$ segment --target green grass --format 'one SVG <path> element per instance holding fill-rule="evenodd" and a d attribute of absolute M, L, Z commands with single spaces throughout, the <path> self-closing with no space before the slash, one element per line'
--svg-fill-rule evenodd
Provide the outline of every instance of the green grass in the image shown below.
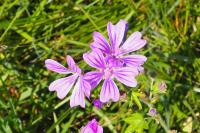
<path fill-rule="evenodd" d="M 134 1 L 128 0 L 80 0 L 76 1 L 68 0 L 1 0 L 0 3 L 0 132 L 4 133 L 29 132 L 54 132 L 58 133 L 71 132 L 76 132 L 92 118 L 96 117 L 104 128 L 105 133 L 115 132 L 127 133 L 131 125 L 138 132 L 161 133 L 170 130 L 176 130 L 179 132 L 200 132 L 200 53 L 200 0 L 138 0 Z M 141 31 L 148 42 L 147 46 L 138 52 L 147 56 L 148 60 L 145 64 L 145 73 L 138 77 L 138 86 L 135 88 L 126 88 L 122 85 L 120 90 L 125 90 L 128 96 L 126 100 L 106 105 L 102 110 L 98 110 L 92 107 L 91 102 L 88 101 L 85 110 L 78 107 L 73 109 L 69 107 L 69 95 L 62 101 L 57 98 L 55 93 L 48 91 L 48 85 L 54 80 L 62 76 L 49 71 L 44 66 L 44 59 L 51 58 L 57 60 L 65 64 L 65 55 L 71 55 L 78 62 L 79 66 L 87 70 L 92 69 L 82 61 L 82 54 L 89 50 L 89 43 L 92 42 L 92 31 L 100 31 L 107 37 L 106 26 L 108 21 L 115 23 L 122 19 L 126 19 L 129 23 L 129 28 L 128 35 L 135 31 Z M 164 80 L 167 84 L 167 93 L 163 94 L 157 95 L 157 100 L 149 101 L 149 95 L 154 85 Z M 147 115 L 149 106 L 153 106 L 158 109 L 159 114 L 157 118 L 152 118 Z M 100 86 L 92 93 L 91 100 L 98 97 Z M 138 123 L 142 123 L 142 127 L 135 127 L 130 123 Z"/>

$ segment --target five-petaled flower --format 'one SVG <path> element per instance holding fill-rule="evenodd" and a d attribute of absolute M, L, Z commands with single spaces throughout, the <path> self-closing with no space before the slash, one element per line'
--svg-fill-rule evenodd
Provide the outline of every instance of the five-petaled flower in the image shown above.
<path fill-rule="evenodd" d="M 96 120 L 97 119 L 94 119 L 90 121 L 86 126 L 81 128 L 81 133 L 103 133 L 103 129 L 98 123 Z"/>
<path fill-rule="evenodd" d="M 118 67 L 110 66 L 108 62 L 106 62 L 106 59 L 103 54 L 99 49 L 95 49 L 90 53 L 85 53 L 83 56 L 84 59 L 86 63 L 92 67 L 96 68 L 96 71 L 92 71 L 85 74 L 84 79 L 90 82 L 91 87 L 94 88 L 99 84 L 102 79 L 104 79 L 104 81 L 100 94 L 100 101 L 104 103 L 109 101 L 111 98 L 114 102 L 118 101 L 120 96 L 118 87 L 117 86 L 113 80 L 115 78 L 120 82 L 130 87 L 134 87 L 137 85 L 137 81 L 135 80 L 135 76 L 138 75 L 138 71 L 137 68 L 131 67 Z"/>
<path fill-rule="evenodd" d="M 85 106 L 85 97 L 86 95 L 89 99 L 91 87 L 89 83 L 85 80 L 84 79 L 82 73 L 81 75 L 81 70 L 76 64 L 71 56 L 67 56 L 66 58 L 68 66 L 70 66 L 67 68 L 65 67 L 59 63 L 51 59 L 49 59 L 45 60 L 45 65 L 49 70 L 62 74 L 73 74 L 67 77 L 63 78 L 61 78 L 56 80 L 50 84 L 49 89 L 51 91 L 56 91 L 57 93 L 58 98 L 63 99 L 69 92 L 73 86 L 75 83 L 75 85 L 74 89 L 70 98 L 70 106 L 72 107 L 80 105 L 80 106 L 84 108 Z"/>
<path fill-rule="evenodd" d="M 107 25 L 107 29 L 110 42 L 110 45 L 109 43 L 100 32 L 94 32 L 93 35 L 94 42 L 91 43 L 90 46 L 93 49 L 99 48 L 104 54 L 106 54 L 107 59 L 106 59 L 109 64 L 109 65 L 122 67 L 122 66 L 126 65 L 124 66 L 136 67 L 139 71 L 143 71 L 143 67 L 142 66 L 147 59 L 145 56 L 141 55 L 127 55 L 127 54 L 142 48 L 143 47 L 144 47 L 147 42 L 147 41 L 141 38 L 142 36 L 142 34 L 141 33 L 137 31 L 130 35 L 130 36 L 126 41 L 126 33 L 128 29 L 128 24 L 126 21 L 122 20 L 121 20 L 115 25 L 113 25 L 110 21 Z"/>

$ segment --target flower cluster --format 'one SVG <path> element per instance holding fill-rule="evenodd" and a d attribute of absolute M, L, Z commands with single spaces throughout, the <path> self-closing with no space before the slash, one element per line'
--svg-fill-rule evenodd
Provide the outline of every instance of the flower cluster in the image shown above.
<path fill-rule="evenodd" d="M 58 98 L 63 99 L 69 92 L 74 86 L 70 100 L 70 106 L 73 107 L 79 105 L 84 108 L 85 106 L 85 95 L 88 99 L 92 90 L 103 81 L 103 84 L 101 88 L 99 101 L 95 101 L 94 103 L 96 107 L 101 108 L 103 104 L 109 102 L 110 100 L 115 102 L 119 101 L 120 97 L 119 89 L 116 84 L 115 80 L 129 87 L 134 87 L 138 84 L 135 78 L 139 73 L 143 71 L 143 67 L 142 66 L 147 59 L 146 57 L 142 55 L 130 54 L 130 53 L 140 49 L 146 45 L 146 40 L 142 39 L 142 34 L 139 32 L 135 32 L 129 36 L 126 41 L 126 35 L 128 27 L 128 23 L 124 20 L 120 20 L 115 26 L 110 21 L 107 25 L 107 28 L 109 40 L 108 42 L 101 33 L 97 32 L 93 32 L 93 41 L 90 45 L 91 51 L 83 54 L 83 58 L 86 63 L 90 66 L 96 69 L 96 70 L 88 72 L 84 74 L 80 68 L 76 64 L 71 56 L 66 57 L 68 68 L 51 59 L 47 59 L 45 62 L 46 67 L 48 69 L 61 74 L 71 74 L 70 76 L 56 80 L 50 84 L 49 89 L 51 91 L 56 91 Z M 84 132 L 88 130 L 92 133 L 100 133 L 104 131 L 98 125 L 95 119 L 94 119 L 85 127 L 82 132 Z M 88 126 L 92 129 L 87 129 Z"/>

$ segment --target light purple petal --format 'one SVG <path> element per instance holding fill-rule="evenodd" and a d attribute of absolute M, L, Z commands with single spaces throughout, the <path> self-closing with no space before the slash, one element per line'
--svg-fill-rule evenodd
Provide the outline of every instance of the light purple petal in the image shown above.
<path fill-rule="evenodd" d="M 139 32 L 134 32 L 124 43 L 120 48 L 122 52 L 121 54 L 125 54 L 130 52 L 135 51 L 143 47 L 144 47 L 147 42 L 146 40 L 142 39 L 141 40 L 142 34 Z"/>
<path fill-rule="evenodd" d="M 68 77 L 63 78 L 56 80 L 50 84 L 49 89 L 51 91 L 56 91 L 57 93 L 57 95 L 59 99 L 63 99 L 68 93 L 74 84 L 76 79 L 76 78 L 79 76 L 75 74 L 73 75 L 72 75 Z"/>
<path fill-rule="evenodd" d="M 93 43 L 92 42 L 90 46 L 92 49 L 97 48 L 101 50 L 103 52 L 109 54 L 110 52 L 110 45 L 109 44 L 102 34 L 98 32 L 94 32 L 93 35 L 94 42 Z"/>
<path fill-rule="evenodd" d="M 108 78 L 109 79 L 105 79 L 105 80 L 102 87 L 100 94 L 100 101 L 104 103 L 108 102 L 110 99 L 115 102 L 119 100 L 119 92 L 118 88 L 115 83 L 112 79 Z"/>
<path fill-rule="evenodd" d="M 84 92 L 87 97 L 89 98 L 90 97 L 91 87 L 90 83 L 89 82 L 85 80 L 83 76 L 81 76 L 80 79 L 81 88 Z"/>
<path fill-rule="evenodd" d="M 47 59 L 46 61 L 45 59 L 45 65 L 47 68 L 48 69 L 55 72 L 62 74 L 67 74 L 72 72 L 70 71 L 65 67 L 56 61 L 51 59 Z"/>
<path fill-rule="evenodd" d="M 69 66 L 69 70 L 70 69 L 74 72 L 81 73 L 81 70 L 76 64 L 72 57 L 68 55 L 66 58 L 68 66 Z"/>
<path fill-rule="evenodd" d="M 128 24 L 125 20 L 121 20 L 115 25 L 116 29 L 115 27 L 116 41 L 116 48 L 119 48 L 120 45 L 124 39 L 126 34 L 126 32 L 128 28 Z"/>
<path fill-rule="evenodd" d="M 92 88 L 94 88 L 99 84 L 102 79 L 103 75 L 103 73 L 96 71 L 91 71 L 93 72 L 88 72 L 84 75 L 84 79 L 89 82 Z"/>
<path fill-rule="evenodd" d="M 87 53 L 83 54 L 83 57 L 86 63 L 92 67 L 97 68 L 101 68 L 99 69 L 104 68 L 105 68 L 106 64 L 104 55 L 103 54 L 99 49 L 97 49 L 93 50 L 91 53 Z"/>
<path fill-rule="evenodd" d="M 103 133 L 103 129 L 102 126 L 98 125 L 98 129 L 97 133 Z"/>
<path fill-rule="evenodd" d="M 81 128 L 81 133 L 93 133 L 92 129 L 87 127 L 87 126 Z"/>
<path fill-rule="evenodd" d="M 111 45 L 111 49 L 114 50 L 115 48 L 116 43 L 116 39 L 115 26 L 110 22 L 108 22 L 107 27 L 108 34 Z"/>
<path fill-rule="evenodd" d="M 114 77 L 120 82 L 130 87 L 135 87 L 137 85 L 137 81 L 135 80 L 135 76 L 138 75 L 138 71 L 137 68 L 129 67 L 121 67 L 123 68 L 118 68 L 113 71 Z"/>
<path fill-rule="evenodd" d="M 85 108 L 85 101 L 84 96 L 85 98 L 84 92 L 81 87 L 80 80 L 80 78 L 79 78 L 75 86 L 71 96 L 70 99 L 70 107 L 74 107 L 79 105 L 83 108 Z"/>
<path fill-rule="evenodd" d="M 123 59 L 124 63 L 128 66 L 133 67 L 138 67 L 144 64 L 144 63 L 147 59 L 145 56 L 141 55 L 127 55 L 129 56 L 124 56 Z"/>

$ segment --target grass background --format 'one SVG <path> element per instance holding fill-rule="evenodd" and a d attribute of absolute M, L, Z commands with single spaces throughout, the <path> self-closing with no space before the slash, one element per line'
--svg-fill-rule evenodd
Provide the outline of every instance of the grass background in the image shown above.
<path fill-rule="evenodd" d="M 0 3 L 0 132 L 4 133 L 29 132 L 63 132 L 78 132 L 79 129 L 95 116 L 104 127 L 104 132 L 108 133 L 113 132 L 148 132 L 152 133 L 157 132 L 161 133 L 166 131 L 189 132 L 200 133 L 200 127 L 200 48 L 200 0 L 194 0 L 129 0 L 76 0 L 1 0 Z M 44 60 L 48 58 L 52 58 L 65 64 L 65 55 L 71 55 L 78 62 L 79 66 L 85 70 L 92 69 L 82 61 L 82 54 L 89 50 L 89 43 L 92 42 L 92 32 L 97 31 L 101 32 L 107 37 L 106 26 L 108 21 L 115 23 L 121 19 L 126 19 L 129 23 L 129 28 L 128 35 L 135 31 L 141 31 L 148 42 L 147 46 L 137 52 L 147 56 L 148 60 L 145 64 L 145 73 L 138 76 L 138 86 L 135 88 L 127 88 L 120 86 L 122 90 L 126 92 L 127 98 L 119 102 L 106 105 L 102 110 L 96 110 L 89 101 L 85 110 L 78 107 L 71 109 L 69 106 L 69 95 L 62 101 L 56 98 L 56 94 L 48 91 L 48 85 L 54 80 L 63 76 L 46 70 L 44 66 Z M 167 85 L 167 94 L 154 95 L 154 99 L 148 100 L 152 87 L 163 80 Z M 147 116 L 149 106 L 154 106 L 160 114 L 158 119 Z M 91 101 L 98 97 L 100 86 L 92 92 Z M 135 123 L 142 126 L 131 127 L 131 123 Z M 156 122 L 162 118 L 161 123 Z M 127 128 L 136 128 L 131 130 Z"/>

